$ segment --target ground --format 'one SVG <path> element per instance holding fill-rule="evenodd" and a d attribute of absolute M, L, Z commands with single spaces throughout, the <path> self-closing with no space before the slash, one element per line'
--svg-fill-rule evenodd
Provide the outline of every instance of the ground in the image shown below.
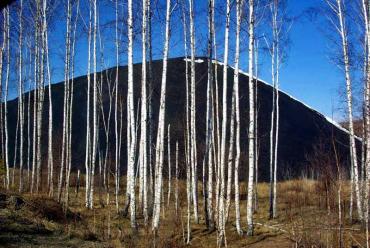
<path fill-rule="evenodd" d="M 89 210 L 84 207 L 84 188 L 80 187 L 78 195 L 73 184 L 70 190 L 70 203 L 67 211 L 53 198 L 48 197 L 46 193 L 32 194 L 17 194 L 15 187 L 11 192 L 3 190 L 0 194 L 0 247 L 187 247 L 217 247 L 217 231 L 209 232 L 205 227 L 203 215 L 203 202 L 199 202 L 200 224 L 191 223 L 191 241 L 189 245 L 185 244 L 187 213 L 185 182 L 180 180 L 179 193 L 180 209 L 176 215 L 174 195 L 172 194 L 168 205 L 166 188 L 164 194 L 161 215 L 160 227 L 157 237 L 152 234 L 150 226 L 145 227 L 141 211 L 137 211 L 138 231 L 133 232 L 130 227 L 129 219 L 117 213 L 114 200 L 114 187 L 110 184 L 109 194 L 96 188 L 94 210 Z M 258 203 L 254 215 L 255 232 L 253 237 L 240 236 L 235 232 L 234 204 L 231 204 L 229 217 L 226 228 L 227 247 L 366 247 L 365 228 L 356 221 L 356 209 L 354 208 L 354 220 L 350 221 L 348 216 L 349 202 L 349 187 L 345 181 L 341 183 L 342 212 L 343 225 L 339 225 L 337 183 L 331 185 L 313 180 L 302 179 L 282 182 L 278 183 L 278 215 L 276 219 L 269 220 L 268 206 L 269 198 L 269 185 L 265 183 L 258 183 Z M 246 187 L 242 182 L 241 187 L 241 216 L 243 231 L 246 228 Z M 119 206 L 124 207 L 124 194 L 120 194 Z M 122 192 L 124 192 L 124 181 L 122 181 Z M 199 199 L 202 199 L 201 193 Z"/>

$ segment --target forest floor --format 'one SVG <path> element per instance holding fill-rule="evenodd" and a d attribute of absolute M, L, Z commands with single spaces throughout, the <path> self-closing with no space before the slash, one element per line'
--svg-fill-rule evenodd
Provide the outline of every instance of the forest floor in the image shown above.
<path fill-rule="evenodd" d="M 17 194 L 1 190 L 0 197 L 0 247 L 187 247 L 217 247 L 217 231 L 209 232 L 204 225 L 202 195 L 198 195 L 200 200 L 199 206 L 200 224 L 191 223 L 191 240 L 189 245 L 185 245 L 187 213 L 185 182 L 179 181 L 179 211 L 176 215 L 174 195 L 172 194 L 168 205 L 166 186 L 164 193 L 158 237 L 152 234 L 150 226 L 144 227 L 142 212 L 137 211 L 138 231 L 133 232 L 130 227 L 129 218 L 117 214 L 114 199 L 114 186 L 110 186 L 109 206 L 107 202 L 107 194 L 96 188 L 94 210 L 87 210 L 84 206 L 85 195 L 82 186 L 77 195 L 73 186 L 70 190 L 70 202 L 67 214 L 63 210 L 62 205 L 45 194 Z M 233 203 L 231 204 L 229 218 L 226 227 L 227 247 L 366 247 L 365 231 L 363 226 L 356 222 L 350 222 L 348 214 L 350 193 L 346 182 L 342 182 L 341 206 L 346 215 L 342 214 L 343 226 L 339 225 L 337 183 L 330 184 L 311 180 L 292 180 L 278 183 L 278 215 L 276 219 L 269 220 L 269 185 L 265 183 L 258 184 L 258 205 L 254 214 L 255 233 L 253 237 L 240 236 L 236 233 L 235 222 L 235 212 Z M 246 230 L 246 185 L 241 183 L 241 218 L 243 230 Z M 121 194 L 119 201 L 120 208 L 124 207 L 124 194 Z M 356 219 L 356 208 L 353 212 Z M 120 190 L 125 193 L 124 188 Z"/>

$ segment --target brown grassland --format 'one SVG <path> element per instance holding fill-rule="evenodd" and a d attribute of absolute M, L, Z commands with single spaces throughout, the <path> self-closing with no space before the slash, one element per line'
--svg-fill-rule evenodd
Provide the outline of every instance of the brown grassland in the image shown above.
<path fill-rule="evenodd" d="M 69 209 L 65 212 L 59 203 L 45 193 L 33 194 L 26 193 L 19 195 L 15 186 L 10 193 L 1 188 L 0 199 L 0 247 L 187 247 L 217 247 L 217 231 L 209 232 L 204 223 L 201 190 L 199 183 L 199 196 L 200 224 L 195 224 L 192 220 L 191 227 L 191 241 L 189 245 L 185 244 L 184 239 L 186 232 L 187 210 L 185 181 L 179 180 L 179 212 L 175 212 L 175 199 L 173 193 L 168 206 L 167 201 L 167 182 L 165 182 L 163 202 L 161 209 L 160 229 L 157 236 L 153 235 L 150 224 L 146 227 L 143 223 L 143 217 L 141 211 L 137 211 L 138 231 L 132 232 L 129 219 L 117 214 L 114 201 L 114 187 L 112 178 L 109 188 L 110 195 L 96 186 L 95 195 L 94 210 L 87 210 L 84 206 L 85 192 L 82 186 L 77 194 L 75 190 L 75 174 L 72 174 Z M 231 205 L 229 217 L 226 227 L 227 247 L 366 247 L 365 227 L 358 222 L 349 220 L 349 205 L 350 194 L 348 182 L 342 182 L 341 205 L 343 212 L 341 226 L 339 222 L 338 209 L 338 181 L 328 182 L 301 179 L 285 181 L 278 184 L 278 217 L 272 221 L 268 219 L 269 185 L 265 183 L 258 183 L 258 206 L 255 211 L 254 216 L 255 232 L 253 237 L 238 236 L 235 229 L 235 213 L 233 204 Z M 241 182 L 241 215 L 242 227 L 246 229 L 246 182 Z M 125 181 L 122 177 L 121 184 L 120 207 L 124 205 Z M 353 209 L 354 219 L 356 218 L 356 209 Z M 83 177 L 80 186 L 84 185 Z"/>

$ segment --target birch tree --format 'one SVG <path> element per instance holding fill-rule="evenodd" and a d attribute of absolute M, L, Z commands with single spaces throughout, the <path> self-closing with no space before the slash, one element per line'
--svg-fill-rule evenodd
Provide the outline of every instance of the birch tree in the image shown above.
<path fill-rule="evenodd" d="M 11 185 L 13 189 L 15 186 L 15 177 L 16 163 L 17 159 L 18 137 L 19 124 L 20 114 L 20 110 L 19 105 L 18 103 L 17 112 L 17 118 L 15 132 L 14 150 L 13 163 L 12 176 Z"/>
<path fill-rule="evenodd" d="M 349 126 L 350 151 L 352 170 L 353 174 L 351 174 L 353 178 L 354 187 L 356 198 L 356 202 L 358 214 L 358 217 L 361 221 L 363 218 L 362 205 L 361 201 L 359 181 L 358 166 L 357 151 L 356 147 L 354 131 L 353 123 L 352 88 L 352 81 L 350 73 L 351 68 L 350 68 L 348 40 L 347 25 L 345 17 L 344 2 L 341 0 L 335 0 L 335 2 L 331 0 L 325 0 L 330 9 L 335 16 L 336 20 L 330 19 L 330 21 L 340 36 L 343 60 L 344 62 L 344 70 L 346 85 L 347 106 Z"/>
<path fill-rule="evenodd" d="M 65 195 L 65 209 L 68 209 L 69 199 L 69 191 L 70 177 L 72 165 L 72 125 L 73 121 L 72 120 L 73 112 L 74 84 L 74 66 L 75 52 L 76 36 L 77 24 L 79 16 L 79 0 L 77 0 L 76 7 L 76 11 L 74 23 L 73 27 L 73 31 L 71 41 L 71 48 L 70 56 L 68 59 L 71 63 L 68 70 L 70 71 L 71 75 L 70 95 L 69 98 L 70 104 L 69 102 L 68 119 L 68 134 L 67 153 L 68 157 L 66 165 L 67 166 L 66 175 L 66 181 L 65 185 L 66 190 Z"/>
<path fill-rule="evenodd" d="M 52 98 L 51 75 L 50 69 L 49 50 L 48 33 L 47 18 L 47 1 L 45 0 L 43 2 L 43 24 L 45 28 L 44 31 L 44 36 L 46 59 L 47 74 L 48 86 L 49 107 L 48 130 L 48 184 L 49 196 L 53 196 L 54 192 L 54 182 L 53 180 L 54 170 L 53 143 L 53 109 Z"/>
<path fill-rule="evenodd" d="M 38 91 L 38 77 L 37 73 L 38 63 L 38 57 L 39 53 L 38 48 L 38 35 L 39 29 L 38 25 L 35 25 L 34 44 L 34 62 L 33 60 L 34 66 L 34 81 L 33 102 L 33 115 L 32 136 L 32 172 L 30 189 L 31 193 L 32 194 L 34 190 L 34 181 L 36 169 L 36 138 L 37 132 L 36 134 L 37 127 L 36 129 L 37 121 L 37 111 L 38 105 L 37 107 Z M 38 17 L 39 13 L 38 8 L 38 2 L 36 2 L 35 11 L 36 14 L 34 18 L 34 22 L 37 23 L 38 21 Z"/>
<path fill-rule="evenodd" d="M 90 140 L 91 136 L 90 123 L 91 116 L 90 118 L 90 105 L 91 83 L 91 79 L 90 75 L 91 69 L 91 44 L 92 22 L 92 11 L 91 0 L 89 3 L 89 16 L 88 39 L 88 52 L 87 75 L 87 107 L 86 105 L 87 110 L 86 127 L 86 138 L 85 161 L 85 195 L 86 207 L 89 207 L 90 203 L 90 190 L 91 170 L 91 147 Z"/>
<path fill-rule="evenodd" d="M 61 164 L 59 176 L 58 189 L 58 201 L 61 202 L 62 193 L 63 177 L 65 166 L 68 167 L 68 137 L 69 113 L 69 98 L 70 94 L 69 81 L 69 71 L 70 45 L 71 25 L 72 5 L 70 0 L 68 0 L 66 8 L 66 33 L 65 44 L 66 48 L 65 48 L 64 71 L 64 90 L 63 113 L 63 128 L 62 139 Z"/>
<path fill-rule="evenodd" d="M 255 163 L 254 155 L 255 157 L 254 150 L 254 124 L 255 114 L 254 89 L 253 76 L 253 72 L 254 40 L 254 24 L 255 20 L 254 5 L 254 0 L 249 0 L 249 17 L 248 30 L 249 34 L 248 47 L 248 62 L 249 80 L 248 84 L 249 104 L 249 116 L 248 139 L 248 170 L 247 207 L 247 227 L 248 225 L 247 234 L 248 236 L 252 236 L 254 231 L 253 222 L 253 197 L 254 175 L 254 161 Z"/>
<path fill-rule="evenodd" d="M 196 81 L 195 68 L 195 40 L 194 17 L 194 4 L 193 0 L 189 0 L 190 37 L 191 65 L 191 73 L 190 96 L 190 142 L 190 154 L 192 173 L 191 172 L 192 180 L 193 199 L 194 211 L 194 219 L 196 223 L 199 223 L 198 214 L 198 198 L 197 183 L 198 179 L 197 170 L 197 157 L 196 134 L 196 92 L 195 85 Z"/>
<path fill-rule="evenodd" d="M 116 0 L 115 6 L 116 18 L 115 32 L 116 58 L 116 69 L 115 74 L 116 72 L 115 85 L 115 117 L 114 115 L 115 121 L 115 198 L 116 210 L 118 213 L 119 209 L 119 183 L 120 182 L 119 175 L 119 166 L 120 162 L 119 155 L 119 135 L 118 114 L 118 109 L 119 87 L 119 45 L 118 24 L 118 12 L 119 14 L 118 1 L 120 0 Z"/>
<path fill-rule="evenodd" d="M 366 176 L 365 197 L 365 212 L 364 216 L 366 227 L 366 238 L 367 242 L 366 243 L 367 247 L 369 247 L 369 232 L 368 228 L 369 222 L 369 200 L 370 178 L 370 155 L 369 157 L 370 151 L 370 70 L 369 66 L 370 58 L 370 14 L 369 4 L 367 0 L 362 0 L 362 6 L 363 10 L 364 22 L 365 48 L 365 64 L 364 62 L 365 67 L 364 69 L 365 73 L 364 94 L 364 128 L 365 134 L 364 138 L 366 147 L 364 147 L 366 156 L 365 157 Z"/>
<path fill-rule="evenodd" d="M 159 223 L 160 212 L 162 183 L 163 155 L 164 151 L 164 131 L 166 100 L 166 93 L 167 71 L 167 65 L 169 45 L 170 26 L 171 0 L 166 0 L 166 17 L 165 38 L 163 54 L 163 65 L 161 86 L 160 103 L 158 125 L 156 148 L 155 181 L 154 203 L 153 216 L 152 228 L 154 231 L 158 231 Z"/>
<path fill-rule="evenodd" d="M 3 21 L 2 34 L 2 45 L 0 49 L 0 100 L 3 101 L 3 85 L 2 81 L 3 77 L 3 64 L 4 56 L 6 45 L 7 38 L 6 37 L 6 11 L 5 9 L 1 12 L 3 12 L 2 21 Z M 6 163 L 5 156 L 5 148 L 4 143 L 5 145 L 4 133 L 4 129 L 3 110 L 3 106 L 1 103 L 0 108 L 0 122 L 1 142 L 1 156 L 2 160 Z M 7 183 L 7 176 L 5 179 L 5 186 Z M 7 171 L 7 166 L 6 169 Z"/>
<path fill-rule="evenodd" d="M 277 178 L 278 156 L 279 126 L 280 113 L 279 94 L 279 85 L 280 69 L 282 65 L 284 57 L 286 57 L 286 51 L 284 51 L 284 46 L 289 42 L 287 37 L 292 23 L 287 16 L 286 3 L 284 0 L 274 0 L 269 3 L 269 7 L 271 15 L 270 19 L 271 31 L 271 43 L 264 37 L 271 57 L 271 75 L 273 87 L 273 101 L 271 115 L 270 142 L 270 195 L 269 218 L 276 218 L 277 214 Z"/>
<path fill-rule="evenodd" d="M 102 160 L 102 176 L 100 176 L 100 183 L 102 188 L 102 185 L 107 193 L 109 186 L 107 182 L 109 175 L 107 175 L 108 166 L 108 162 L 110 155 L 109 153 L 110 149 L 110 142 L 109 142 L 111 126 L 111 121 L 113 105 L 115 90 L 115 86 L 112 87 L 112 82 L 110 74 L 108 70 L 105 70 L 105 73 L 100 73 L 100 80 L 99 95 L 98 93 L 99 98 L 99 102 L 101 118 L 105 134 L 105 151 Z M 99 27 L 99 40 L 100 56 L 100 60 L 101 68 L 105 68 L 104 53 L 104 46 L 102 40 L 101 30 Z M 106 94 L 103 88 L 104 76 L 105 76 L 106 83 L 108 90 L 108 97 L 109 101 L 108 106 L 108 111 L 105 111 L 104 96 Z M 100 191 L 101 194 L 101 188 Z"/>
<path fill-rule="evenodd" d="M 183 34 L 184 42 L 185 64 L 185 95 L 186 93 L 185 100 L 186 101 L 185 108 L 185 113 L 186 117 L 185 118 L 186 124 L 185 135 L 184 140 L 185 138 L 185 160 L 187 168 L 189 167 L 191 162 L 190 159 L 190 126 L 189 105 L 189 76 L 188 49 L 188 42 L 187 37 L 188 33 L 187 28 L 187 23 L 185 1 L 183 1 L 182 4 L 182 14 Z M 192 185 L 190 183 L 189 188 L 189 192 L 191 191 L 191 187 Z M 191 177 L 190 173 L 189 175 L 189 179 Z M 191 204 L 190 201 L 189 199 L 189 204 Z M 188 172 L 191 173 L 191 171 Z"/>
<path fill-rule="evenodd" d="M 3 22 L 2 31 L 1 36 L 2 34 L 2 44 L 0 50 L 0 101 L 3 101 L 3 81 L 2 83 L 3 75 L 3 70 L 4 56 L 6 44 L 6 17 L 5 10 L 6 12 L 5 8 L 2 12 L 3 12 L 2 20 Z M 0 125 L 1 145 L 1 158 L 5 163 L 6 165 L 5 154 L 5 146 L 4 129 L 3 110 L 3 106 L 1 103 L 0 108 Z M 5 187 L 7 183 L 7 177 L 5 177 Z"/>
<path fill-rule="evenodd" d="M 221 147 L 221 138 L 220 133 L 221 125 L 220 121 L 219 98 L 218 76 L 217 49 L 216 37 L 215 20 L 215 11 L 212 11 L 212 18 L 211 27 L 213 35 L 213 55 L 216 62 L 215 63 L 214 82 L 215 80 L 215 92 L 214 96 L 215 100 L 214 118 L 215 128 L 213 136 L 213 141 L 214 159 L 216 167 L 215 169 L 216 177 L 215 207 L 216 211 L 214 215 L 218 225 L 219 223 L 219 218 L 218 213 L 219 213 L 218 209 L 220 192 L 220 177 L 221 151 L 220 153 Z M 212 9 L 215 10 L 215 1 L 212 1 Z"/>
<path fill-rule="evenodd" d="M 244 0 L 237 0 L 236 7 L 236 16 L 237 20 L 236 25 L 237 25 L 236 30 L 236 35 L 235 58 L 234 81 L 234 89 L 235 105 L 236 139 L 235 171 L 234 177 L 235 197 L 235 214 L 236 218 L 235 222 L 237 231 L 239 235 L 242 235 L 242 231 L 240 223 L 240 207 L 239 184 L 239 174 L 240 152 L 240 116 L 239 93 L 239 69 L 240 47 L 240 33 L 241 19 L 242 11 L 241 11 L 243 4 Z"/>
<path fill-rule="evenodd" d="M 128 145 L 129 147 L 127 173 L 127 184 L 128 194 L 130 206 L 130 213 L 131 227 L 136 230 L 136 217 L 135 194 L 135 174 L 134 170 L 135 156 L 136 135 L 135 126 L 134 103 L 133 80 L 133 23 L 132 4 L 132 0 L 128 0 L 128 97 L 127 95 L 128 103 L 128 128 L 129 134 L 126 136 L 130 138 Z"/>
<path fill-rule="evenodd" d="M 94 70 L 93 79 L 93 129 L 92 142 L 91 169 L 89 182 L 90 186 L 88 187 L 90 188 L 89 195 L 90 193 L 89 200 L 89 208 L 92 209 L 94 203 L 93 199 L 94 193 L 94 184 L 95 170 L 97 154 L 98 132 L 98 111 L 97 107 L 98 97 L 97 93 L 98 91 L 97 72 L 96 70 L 97 66 L 96 61 L 96 45 L 97 23 L 97 1 L 93 0 L 93 13 L 94 19 L 92 32 L 93 38 L 93 72 Z"/>
<path fill-rule="evenodd" d="M 23 175 L 23 153 L 24 145 L 23 147 L 24 141 L 24 117 L 23 96 L 23 90 L 22 65 L 23 61 L 22 58 L 22 54 L 23 46 L 22 48 L 23 40 L 23 25 L 22 27 L 23 19 L 23 0 L 20 0 L 19 15 L 19 59 L 18 64 L 19 62 L 18 85 L 18 91 L 19 95 L 18 102 L 20 118 L 20 147 L 19 168 L 19 192 L 22 192 L 23 188 L 23 181 L 22 183 Z"/>
<path fill-rule="evenodd" d="M 229 38 L 230 18 L 230 2 L 231 1 L 227 0 L 226 7 L 226 21 L 224 43 L 224 54 L 223 75 L 222 108 L 222 122 L 221 145 L 221 151 L 220 172 L 220 191 L 218 209 L 219 234 L 218 241 L 219 245 L 226 241 L 225 236 L 225 208 L 224 204 L 225 184 L 225 159 L 226 139 L 227 117 L 227 85 L 228 51 Z"/>
<path fill-rule="evenodd" d="M 278 86 L 279 77 L 278 79 L 279 57 L 279 47 L 278 26 L 277 19 L 278 13 L 279 1 L 272 1 L 270 4 L 271 18 L 272 40 L 272 44 L 270 49 L 271 63 L 271 72 L 273 88 L 273 100 L 271 116 L 270 143 L 270 200 L 269 215 L 270 219 L 275 218 L 276 216 L 276 190 L 275 186 L 276 174 L 277 156 L 278 142 L 277 138 L 278 138 L 279 131 L 278 127 L 279 121 L 279 91 Z"/>
<path fill-rule="evenodd" d="M 152 202 L 153 198 L 152 198 L 154 190 L 153 165 L 153 122 L 154 124 L 152 107 L 153 85 L 152 87 L 153 75 L 152 64 L 153 60 L 152 37 L 152 14 L 151 1 L 147 0 L 147 28 L 147 45 L 149 61 L 148 64 L 148 152 L 149 186 L 149 191 L 150 201 Z"/>
<path fill-rule="evenodd" d="M 167 147 L 168 155 L 167 153 L 168 167 L 168 193 L 167 206 L 169 206 L 171 194 L 171 163 L 171 159 L 170 136 L 170 124 L 168 124 L 167 135 Z"/>
<path fill-rule="evenodd" d="M 31 111 L 30 113 L 31 105 L 31 83 L 29 80 L 28 89 L 29 89 L 27 107 L 27 184 L 31 185 L 30 184 L 30 166 L 31 158 L 30 160 L 31 150 Z M 29 78 L 32 78 L 32 54 L 30 50 L 29 61 Z M 29 49 L 31 50 L 31 46 L 32 45 L 28 44 Z"/>
<path fill-rule="evenodd" d="M 205 196 L 206 202 L 206 223 L 209 230 L 214 230 L 215 226 L 213 216 L 213 165 L 212 160 L 213 132 L 213 95 L 213 72 L 212 53 L 213 43 L 212 45 L 214 35 L 212 27 L 213 19 L 213 14 L 214 10 L 213 6 L 213 0 L 209 0 L 208 3 L 208 67 L 207 74 L 208 72 L 207 83 L 207 105 L 206 128 L 206 148 L 205 159 L 208 166 L 207 189 L 205 190 L 206 194 Z"/>
<path fill-rule="evenodd" d="M 178 156 L 179 150 L 178 145 L 178 141 L 176 141 L 176 146 L 175 163 L 175 177 L 176 181 L 175 188 L 175 207 L 176 215 L 178 215 L 179 201 L 179 175 L 178 160 Z"/>
<path fill-rule="evenodd" d="M 38 75 L 37 73 L 39 52 L 38 47 L 38 41 L 39 25 L 35 25 L 34 46 L 34 81 L 33 102 L 33 126 L 32 133 L 33 131 L 32 138 L 32 166 L 31 187 L 30 185 L 31 191 L 30 189 L 31 193 L 32 194 L 34 190 L 34 180 L 36 169 L 36 151 L 37 147 L 36 144 L 37 126 L 38 107 L 37 103 L 38 99 Z M 39 14 L 38 7 L 39 9 L 38 2 L 36 2 L 36 10 L 35 23 L 37 23 L 39 18 L 38 16 Z"/>
<path fill-rule="evenodd" d="M 45 79 L 45 70 L 44 65 L 45 51 L 45 47 L 42 41 L 43 41 L 42 35 L 44 32 L 44 28 L 42 24 L 42 7 L 38 1 L 37 5 L 39 5 L 38 12 L 40 12 L 38 22 L 40 23 L 41 29 L 38 31 L 40 32 L 38 36 L 39 38 L 39 42 L 41 50 L 39 60 L 39 89 L 38 94 L 39 92 L 37 104 L 38 105 L 37 112 L 37 148 L 36 159 L 37 165 L 36 186 L 36 191 L 38 192 L 41 185 L 41 170 L 42 162 L 41 145 L 42 129 L 43 117 L 44 97 L 45 87 L 44 83 Z"/>
<path fill-rule="evenodd" d="M 148 108 L 147 99 L 147 78 L 146 55 L 147 46 L 146 48 L 147 24 L 147 10 L 148 0 L 143 0 L 142 5 L 142 67 L 141 92 L 141 115 L 140 148 L 140 182 L 140 197 L 139 197 L 143 212 L 144 218 L 144 223 L 147 224 L 148 220 L 148 213 L 147 190 L 147 142 L 147 106 Z"/>
<path fill-rule="evenodd" d="M 258 133 L 259 135 L 258 128 L 258 113 L 259 109 L 258 100 L 258 61 L 259 43 L 257 38 L 254 45 L 255 45 L 254 51 L 255 55 L 254 54 L 255 68 L 255 76 L 256 80 L 255 91 L 255 105 L 256 103 L 255 112 L 255 179 L 254 198 L 254 210 L 255 212 L 258 208 L 258 180 L 259 160 L 259 140 Z"/>
<path fill-rule="evenodd" d="M 187 231 L 186 244 L 188 244 L 190 243 L 191 233 L 191 227 L 190 223 L 191 213 L 191 194 L 192 196 L 191 189 L 191 173 L 190 162 L 186 163 L 186 183 L 187 201 Z M 190 152 L 186 149 L 188 148 L 185 148 L 186 152 L 186 153 Z M 187 157 L 188 155 L 186 154 L 186 155 Z M 189 146 L 185 146 L 187 147 Z"/>
<path fill-rule="evenodd" d="M 4 106 L 4 119 L 5 141 L 5 154 L 6 176 L 6 189 L 9 190 L 10 179 L 9 166 L 9 149 L 8 144 L 9 140 L 8 129 L 8 109 L 7 105 L 8 97 L 9 79 L 10 69 L 10 15 L 9 6 L 7 6 L 5 11 L 3 12 L 4 18 L 4 40 L 6 40 L 6 72 L 5 85 Z"/>
<path fill-rule="evenodd" d="M 190 150 L 190 131 L 189 108 L 189 83 L 188 56 L 187 23 L 186 13 L 185 0 L 182 3 L 182 14 L 183 34 L 184 42 L 185 64 L 185 88 L 186 88 L 185 92 L 186 96 L 185 112 L 186 118 L 185 116 L 186 125 L 184 138 L 185 148 L 185 154 L 186 176 L 186 181 L 187 203 L 187 232 L 186 243 L 189 244 L 191 236 L 191 225 L 190 221 L 191 213 L 191 199 L 192 193 L 191 186 L 192 188 L 191 177 L 191 173 Z"/>

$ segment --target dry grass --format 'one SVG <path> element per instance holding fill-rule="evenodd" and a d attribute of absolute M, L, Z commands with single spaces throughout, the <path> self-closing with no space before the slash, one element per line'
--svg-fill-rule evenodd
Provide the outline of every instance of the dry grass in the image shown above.
<path fill-rule="evenodd" d="M 180 208 L 179 213 L 175 213 L 173 196 L 167 206 L 167 182 L 164 183 L 164 202 L 162 206 L 160 228 L 157 236 L 153 235 L 150 226 L 144 226 L 141 210 L 137 212 L 138 226 L 138 231 L 133 232 L 130 227 L 129 219 L 118 215 L 115 208 L 113 191 L 114 187 L 110 184 L 110 202 L 106 202 L 107 196 L 106 192 L 96 190 L 93 210 L 87 210 L 84 206 L 84 188 L 80 188 L 78 196 L 74 191 L 75 176 L 73 173 L 70 194 L 69 211 L 67 215 L 63 214 L 61 206 L 55 201 L 42 194 L 32 196 L 28 194 L 23 195 L 24 199 L 31 204 L 26 209 L 22 208 L 22 212 L 13 210 L 4 214 L 4 209 L 0 209 L 0 222 L 15 223 L 21 228 L 22 223 L 18 224 L 21 218 L 36 219 L 31 223 L 41 225 L 48 233 L 42 235 L 34 232 L 30 242 L 25 239 L 14 240 L 16 227 L 0 235 L 0 247 L 4 239 L 8 240 L 7 244 L 15 243 L 17 247 L 39 246 L 60 247 L 66 246 L 79 247 L 185 247 L 184 239 L 186 223 L 186 196 L 185 181 L 180 181 L 179 194 Z M 340 230 L 338 221 L 337 184 L 333 184 L 327 187 L 316 181 L 303 179 L 282 182 L 278 183 L 278 215 L 276 219 L 269 221 L 269 184 L 265 183 L 258 184 L 258 207 L 254 214 L 255 232 L 253 237 L 240 236 L 236 234 L 234 206 L 232 202 L 226 231 L 227 247 L 338 247 L 341 239 L 344 247 L 356 246 L 360 247 L 365 245 L 365 238 L 364 231 L 359 223 L 348 223 L 348 214 Z M 203 203 L 201 193 L 199 199 L 200 224 L 191 223 L 192 230 L 190 247 L 217 247 L 217 231 L 210 232 L 206 229 L 203 216 Z M 246 183 L 241 183 L 241 210 L 242 228 L 246 228 Z M 342 207 L 348 213 L 349 186 L 343 182 Z M 125 199 L 122 193 L 119 198 L 119 205 L 123 207 Z M 125 179 L 121 183 L 121 192 L 125 192 Z"/>

